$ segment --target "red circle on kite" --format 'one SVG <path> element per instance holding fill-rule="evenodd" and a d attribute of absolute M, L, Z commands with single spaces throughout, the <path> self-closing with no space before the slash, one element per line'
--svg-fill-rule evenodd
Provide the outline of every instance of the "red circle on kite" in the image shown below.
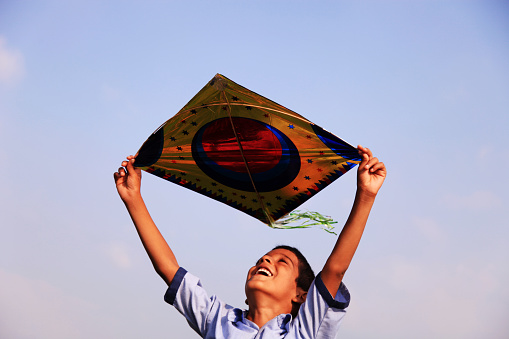
<path fill-rule="evenodd" d="M 194 135 L 191 146 L 193 158 L 200 169 L 213 180 L 232 188 L 250 192 L 266 192 L 278 190 L 292 182 L 299 173 L 301 164 L 299 153 L 292 141 L 279 130 L 258 120 L 240 117 L 227 117 L 214 120 L 201 127 Z M 249 167 L 248 174 L 235 134 L 236 133 L 245 151 L 244 156 Z M 235 127 L 235 133 L 232 129 L 231 120 Z M 226 150 L 226 155 L 222 153 Z"/>
<path fill-rule="evenodd" d="M 224 168 L 239 173 L 247 173 L 246 166 L 242 157 L 243 153 L 245 159 L 249 165 L 249 169 L 251 173 L 259 173 L 267 171 L 279 164 L 282 156 L 282 147 L 280 141 L 274 135 L 272 131 L 267 128 L 265 124 L 257 123 L 251 119 L 241 118 L 232 118 L 239 141 L 242 145 L 242 153 L 240 151 L 238 142 L 232 129 L 230 119 L 218 119 L 209 124 L 202 136 L 202 147 L 208 158 Z"/>

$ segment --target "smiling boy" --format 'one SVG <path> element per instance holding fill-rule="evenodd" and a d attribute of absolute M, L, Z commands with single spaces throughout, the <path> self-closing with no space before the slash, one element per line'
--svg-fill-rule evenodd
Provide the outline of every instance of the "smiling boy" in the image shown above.
<path fill-rule="evenodd" d="M 359 153 L 362 157 L 357 176 L 357 190 L 352 210 L 333 249 L 322 270 L 316 277 L 304 256 L 297 249 L 286 246 L 278 246 L 260 258 L 248 272 L 245 287 L 248 307 L 247 311 L 227 305 L 215 296 L 209 297 L 201 285 L 199 279 L 180 267 L 172 251 L 160 233 L 147 210 L 140 193 L 141 171 L 134 166 L 135 159 L 132 155 L 122 162 L 122 166 L 114 175 L 118 193 L 125 204 L 143 244 L 157 272 L 168 285 L 164 299 L 180 311 L 186 318 L 192 328 L 204 338 L 335 338 L 340 321 L 343 317 L 350 300 L 350 296 L 342 281 L 359 243 L 376 196 L 386 176 L 386 166 L 376 158 L 368 148 L 358 146 Z"/>

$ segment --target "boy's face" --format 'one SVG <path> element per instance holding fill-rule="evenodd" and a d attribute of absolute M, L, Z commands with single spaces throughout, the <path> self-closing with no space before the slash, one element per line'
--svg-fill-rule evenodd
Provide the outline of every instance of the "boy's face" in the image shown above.
<path fill-rule="evenodd" d="M 299 261 L 295 254 L 288 250 L 284 249 L 277 249 L 269 252 L 257 261 L 256 265 L 250 268 L 247 277 L 245 289 L 248 300 L 251 298 L 256 298 L 260 295 L 265 295 L 273 299 L 287 303 L 291 305 L 291 301 L 296 301 L 295 298 L 298 292 L 296 280 L 299 274 Z"/>

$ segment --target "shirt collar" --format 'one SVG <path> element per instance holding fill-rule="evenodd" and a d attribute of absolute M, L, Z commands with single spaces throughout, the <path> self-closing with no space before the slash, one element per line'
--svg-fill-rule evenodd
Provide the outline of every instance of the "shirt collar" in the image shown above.
<path fill-rule="evenodd" d="M 265 326 L 276 329 L 277 327 L 285 332 L 289 332 L 289 328 L 292 318 L 291 314 L 281 314 L 276 317 L 268 322 Z M 247 324 L 247 310 L 243 310 L 238 308 L 233 308 L 228 311 L 227 316 L 229 321 L 233 323 L 241 322 L 242 323 Z"/>
<path fill-rule="evenodd" d="M 227 314 L 228 320 L 233 323 L 240 322 L 245 323 L 245 314 L 247 311 L 242 310 L 238 308 L 232 308 L 234 309 L 230 309 Z"/>

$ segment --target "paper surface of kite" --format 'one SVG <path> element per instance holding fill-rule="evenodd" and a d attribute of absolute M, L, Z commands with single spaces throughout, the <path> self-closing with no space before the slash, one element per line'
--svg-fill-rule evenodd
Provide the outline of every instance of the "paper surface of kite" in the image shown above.
<path fill-rule="evenodd" d="M 359 163 L 361 159 L 354 147 L 309 121 L 300 115 L 272 101 L 249 90 L 218 74 L 184 107 L 150 136 L 139 150 L 135 165 L 147 172 L 219 201 L 248 214 L 275 228 L 285 228 L 284 223 L 275 222 L 289 213 Z"/>

